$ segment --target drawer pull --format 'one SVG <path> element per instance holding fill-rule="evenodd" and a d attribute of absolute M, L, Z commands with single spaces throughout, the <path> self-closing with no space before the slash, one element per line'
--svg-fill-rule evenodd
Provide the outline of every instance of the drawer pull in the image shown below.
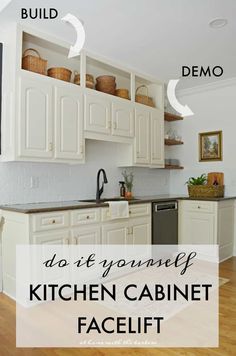
<path fill-rule="evenodd" d="M 87 217 L 86 215 L 86 219 L 90 219 L 90 218 L 89 214 Z"/>
<path fill-rule="evenodd" d="M 52 221 L 52 224 L 55 224 L 56 222 L 56 220 L 54 218 Z"/>
<path fill-rule="evenodd" d="M 199 209 L 202 207 L 198 206 L 198 210 Z"/>

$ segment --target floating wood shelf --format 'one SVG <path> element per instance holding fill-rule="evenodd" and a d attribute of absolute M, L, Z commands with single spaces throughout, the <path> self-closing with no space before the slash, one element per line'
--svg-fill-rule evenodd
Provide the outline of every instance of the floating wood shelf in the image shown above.
<path fill-rule="evenodd" d="M 165 165 L 165 169 L 183 169 L 184 167 L 176 165 Z"/>
<path fill-rule="evenodd" d="M 172 139 L 165 139 L 165 145 L 169 146 L 176 145 L 182 145 L 183 143 L 183 142 L 178 140 Z"/>
<path fill-rule="evenodd" d="M 181 116 L 170 113 L 165 112 L 164 117 L 165 121 L 171 122 L 174 121 L 183 120 L 183 117 Z"/>

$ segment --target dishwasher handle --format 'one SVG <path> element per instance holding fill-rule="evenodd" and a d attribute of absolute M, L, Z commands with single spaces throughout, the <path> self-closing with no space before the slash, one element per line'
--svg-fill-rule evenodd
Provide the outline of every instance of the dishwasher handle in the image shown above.
<path fill-rule="evenodd" d="M 162 203 L 158 203 L 154 204 L 154 211 L 155 213 L 160 212 L 164 212 L 174 210 L 178 210 L 178 204 L 175 200 L 175 202 Z"/>

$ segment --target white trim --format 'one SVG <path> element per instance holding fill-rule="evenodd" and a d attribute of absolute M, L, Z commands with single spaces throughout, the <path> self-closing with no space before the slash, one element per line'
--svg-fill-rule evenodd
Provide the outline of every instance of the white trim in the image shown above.
<path fill-rule="evenodd" d="M 207 91 L 215 90 L 224 87 L 232 86 L 236 85 L 236 77 L 232 77 L 234 78 L 224 79 L 226 80 L 221 80 L 214 82 L 190 88 L 183 89 L 177 90 L 178 97 L 180 97 L 197 94 L 200 93 Z"/>

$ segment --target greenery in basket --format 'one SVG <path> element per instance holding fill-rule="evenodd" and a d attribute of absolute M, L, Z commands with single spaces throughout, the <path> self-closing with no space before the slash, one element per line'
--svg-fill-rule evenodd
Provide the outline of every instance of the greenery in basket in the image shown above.
<path fill-rule="evenodd" d="M 189 186 L 191 186 L 206 185 L 207 183 L 207 178 L 206 174 L 202 174 L 201 176 L 194 178 L 195 177 L 190 177 L 188 181 L 185 183 Z"/>
<path fill-rule="evenodd" d="M 128 192 L 132 192 L 133 184 L 134 175 L 133 172 L 127 173 L 126 169 L 125 171 L 122 172 L 122 176 L 124 177 L 125 184 Z"/>

